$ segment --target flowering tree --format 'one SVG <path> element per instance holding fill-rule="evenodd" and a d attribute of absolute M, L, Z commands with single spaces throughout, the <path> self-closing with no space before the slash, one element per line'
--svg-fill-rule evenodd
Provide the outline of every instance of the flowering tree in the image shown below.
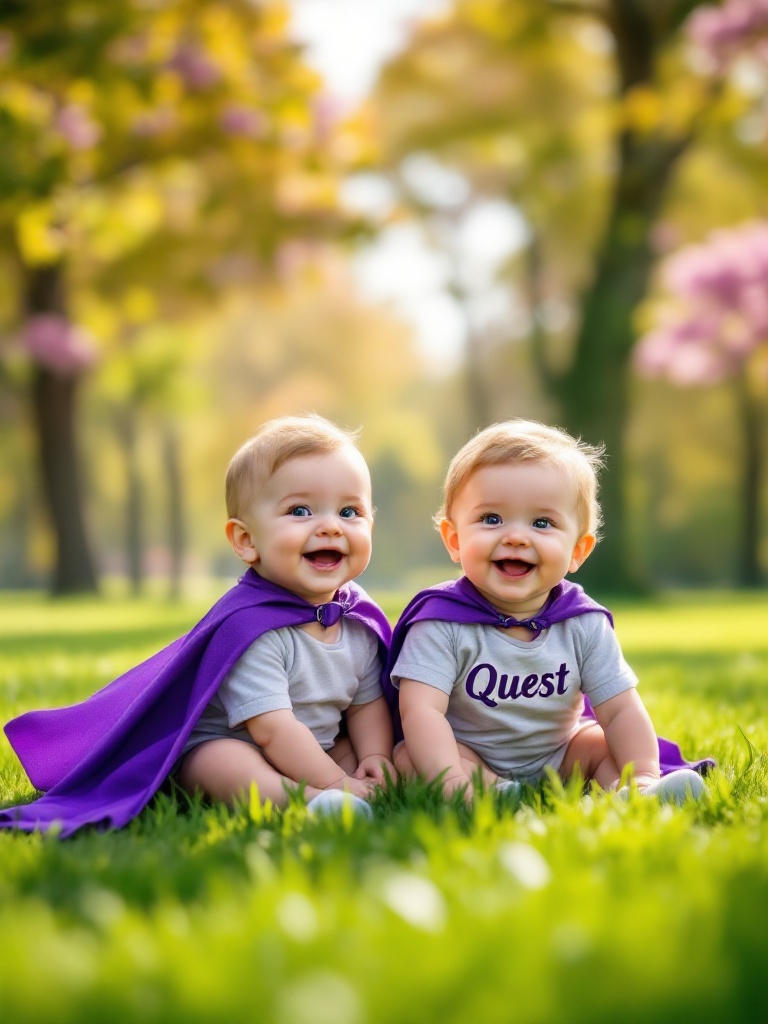
<path fill-rule="evenodd" d="M 718 5 L 692 0 L 453 0 L 448 13 L 417 33 L 408 51 L 388 68 L 381 86 L 382 139 L 396 171 L 410 155 L 427 150 L 467 176 L 478 195 L 503 195 L 523 214 L 527 227 L 531 351 L 542 382 L 555 402 L 560 423 L 590 441 L 604 441 L 611 457 L 600 495 L 610 529 L 583 571 L 590 586 L 623 590 L 638 583 L 631 550 L 625 467 L 631 355 L 636 338 L 634 309 L 645 299 L 655 266 L 654 228 L 666 214 L 681 167 L 701 141 L 722 140 L 722 126 L 731 126 L 754 101 L 757 118 L 763 101 L 740 92 L 743 64 L 731 75 L 738 61 L 749 57 L 758 64 L 767 31 L 766 0 L 728 0 Z M 555 303 L 579 315 L 565 328 L 547 327 L 545 313 Z M 724 144 L 735 150 L 732 132 Z"/>
<path fill-rule="evenodd" d="M 740 563 L 740 582 L 746 586 L 758 586 L 761 581 L 759 557 L 760 533 L 760 504 L 765 466 L 765 409 L 768 396 L 768 222 L 762 221 L 714 233 L 701 244 L 687 246 L 668 258 L 662 269 L 662 282 L 667 296 L 656 307 L 656 327 L 639 341 L 634 354 L 636 369 L 645 376 L 663 376 L 679 386 L 703 386 L 731 379 L 736 384 L 743 439 L 743 474 L 742 491 L 744 514 L 743 540 Z"/>
<path fill-rule="evenodd" d="M 211 300 L 239 274 L 239 282 L 253 276 L 256 264 L 268 264 L 287 234 L 327 230 L 332 221 L 333 189 L 325 156 L 330 150 L 327 116 L 314 103 L 318 84 L 287 35 L 287 6 L 282 1 L 209 3 L 204 0 L 109 0 L 42 0 L 33 4 L 5 3 L 0 14 L 0 243 L 14 254 L 18 275 L 20 336 L 31 362 L 30 390 L 44 489 L 58 545 L 53 590 L 61 592 L 93 589 L 97 580 L 86 540 L 75 443 L 78 392 L 94 354 L 86 334 L 89 316 L 83 296 L 96 280 L 102 296 L 98 340 L 103 351 L 121 331 L 116 319 L 122 285 L 141 282 L 155 294 L 157 316 Z"/>

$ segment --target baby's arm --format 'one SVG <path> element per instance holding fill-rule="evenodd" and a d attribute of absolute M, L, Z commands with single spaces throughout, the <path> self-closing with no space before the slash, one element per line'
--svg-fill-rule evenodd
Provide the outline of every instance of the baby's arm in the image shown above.
<path fill-rule="evenodd" d="M 296 718 L 292 710 L 282 709 L 264 713 L 252 718 L 245 723 L 252 738 L 272 765 L 283 775 L 298 782 L 304 782 L 317 789 L 345 789 L 357 796 L 366 797 L 370 791 L 370 784 L 348 776 L 343 770 L 322 748 L 308 728 Z"/>
<path fill-rule="evenodd" d="M 435 687 L 413 680 L 401 678 L 399 687 L 400 691 L 399 704 L 406 749 L 416 772 L 432 780 L 442 773 L 442 783 L 444 794 L 449 795 L 459 788 L 466 787 L 465 796 L 469 798 L 472 792 L 471 781 L 462 767 L 457 743 L 452 729 L 446 717 L 449 701 L 449 695 Z"/>
<path fill-rule="evenodd" d="M 649 715 L 636 690 L 631 688 L 594 707 L 596 718 L 604 733 L 609 750 L 620 772 L 629 764 L 633 765 L 635 781 L 640 789 L 659 779 L 660 774 L 657 737 Z"/>
<path fill-rule="evenodd" d="M 378 697 L 372 701 L 362 704 L 352 705 L 347 709 L 346 714 L 349 737 L 358 760 L 358 767 L 352 776 L 357 779 L 369 779 L 377 783 L 385 783 L 385 771 L 394 780 L 397 774 L 391 761 L 393 737 L 391 717 L 384 697 Z"/>

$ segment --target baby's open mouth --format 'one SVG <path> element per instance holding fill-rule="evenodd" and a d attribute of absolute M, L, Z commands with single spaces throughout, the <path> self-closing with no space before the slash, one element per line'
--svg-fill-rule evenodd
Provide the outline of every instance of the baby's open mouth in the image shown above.
<path fill-rule="evenodd" d="M 495 561 L 495 565 L 502 574 L 509 577 L 520 578 L 525 576 L 535 568 L 532 564 L 519 559 L 503 559 Z"/>
<path fill-rule="evenodd" d="M 328 549 L 323 549 L 305 554 L 304 557 L 312 563 L 317 568 L 323 569 L 336 567 L 342 560 L 343 556 L 341 552 Z"/>

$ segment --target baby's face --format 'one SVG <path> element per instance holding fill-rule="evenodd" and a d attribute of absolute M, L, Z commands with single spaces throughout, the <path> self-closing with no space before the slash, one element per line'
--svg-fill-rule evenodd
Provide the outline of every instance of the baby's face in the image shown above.
<path fill-rule="evenodd" d="M 543 607 L 551 590 L 569 572 L 575 571 L 593 549 L 595 537 L 581 533 L 575 482 L 559 467 L 538 461 L 480 467 L 472 473 L 454 499 L 450 520 L 444 520 L 441 529 L 443 540 L 453 560 L 460 563 L 465 574 L 487 599 L 502 612 L 520 618 L 534 616 Z"/>
<path fill-rule="evenodd" d="M 309 455 L 289 460 L 272 474 L 241 518 L 250 536 L 252 556 L 245 558 L 260 576 L 280 585 L 314 604 L 330 601 L 339 587 L 358 576 L 369 565 L 373 522 L 370 476 L 364 460 L 356 449 L 348 448 L 326 455 Z"/>

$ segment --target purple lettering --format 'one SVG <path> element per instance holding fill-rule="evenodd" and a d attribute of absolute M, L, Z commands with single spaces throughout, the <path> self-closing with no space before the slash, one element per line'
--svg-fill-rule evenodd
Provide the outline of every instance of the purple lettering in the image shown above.
<path fill-rule="evenodd" d="M 554 686 L 553 682 L 554 678 L 554 673 L 544 673 L 541 678 L 541 681 L 539 689 L 539 695 L 543 697 L 550 697 L 554 692 Z"/>
<path fill-rule="evenodd" d="M 565 678 L 569 673 L 566 664 L 562 663 L 557 673 L 557 677 L 558 681 L 557 686 L 557 693 L 563 695 L 566 691 L 567 687 L 565 682 Z"/>
<path fill-rule="evenodd" d="M 493 665 L 487 664 L 481 664 L 473 667 L 467 676 L 465 686 L 467 694 L 473 699 L 481 701 L 488 707 L 498 707 L 497 702 L 489 697 L 494 690 L 497 680 L 497 672 Z M 475 693 L 474 685 L 477 678 L 484 670 L 488 672 L 488 681 L 484 688 Z"/>
<path fill-rule="evenodd" d="M 520 696 L 519 687 L 520 675 L 513 675 L 511 684 L 508 687 L 509 676 L 505 673 L 501 675 L 498 694 L 499 698 L 503 700 L 510 699 L 516 700 Z"/>
<path fill-rule="evenodd" d="M 532 674 L 525 677 L 522 686 L 522 696 L 526 698 L 531 698 L 535 696 L 539 690 L 539 678 L 537 674 Z"/>

